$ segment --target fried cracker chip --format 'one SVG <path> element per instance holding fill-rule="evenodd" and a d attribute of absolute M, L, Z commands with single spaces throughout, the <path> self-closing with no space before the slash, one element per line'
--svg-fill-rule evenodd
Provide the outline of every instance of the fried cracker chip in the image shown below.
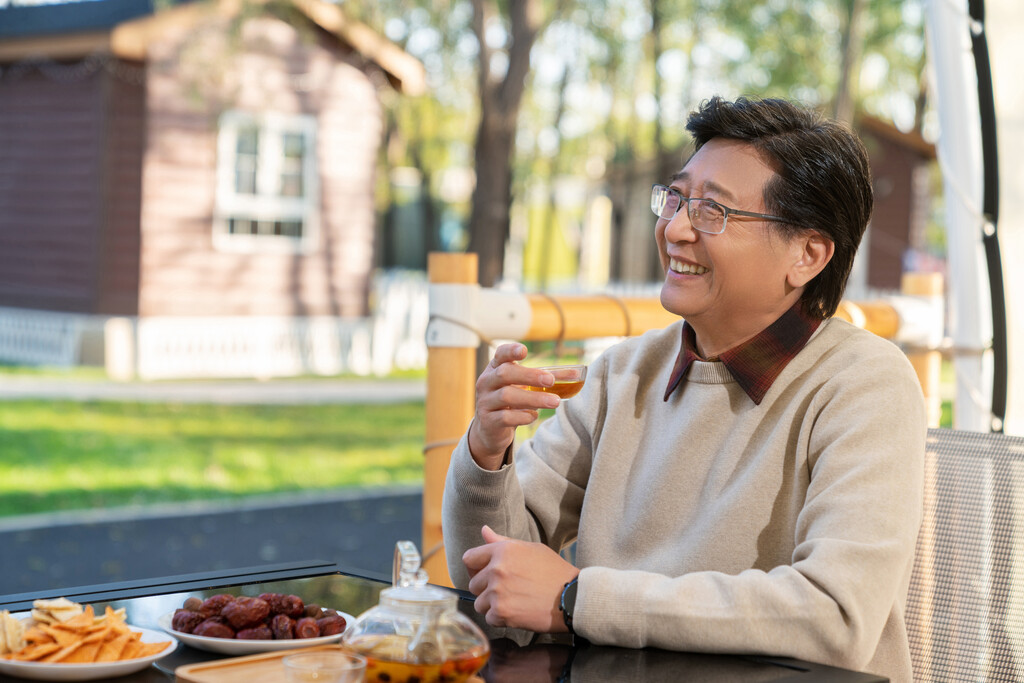
<path fill-rule="evenodd" d="M 46 643 L 53 642 L 54 638 L 43 630 L 43 625 L 35 625 L 25 631 L 24 638 L 27 643 Z"/>
<path fill-rule="evenodd" d="M 48 636 L 51 642 L 55 642 L 61 647 L 65 647 L 74 643 L 81 639 L 78 633 L 64 629 L 56 628 L 45 624 L 36 627 L 41 631 Z M 46 642 L 41 640 L 37 642 Z"/>
<path fill-rule="evenodd" d="M 26 645 L 25 634 L 26 629 L 24 624 L 18 619 L 10 615 L 9 611 L 5 610 L 0 613 L 0 655 L 4 655 L 10 653 L 15 652 L 21 649 Z"/>
<path fill-rule="evenodd" d="M 64 647 L 63 647 L 39 660 L 46 663 L 53 663 L 63 661 L 83 645 L 82 641 L 77 641 Z"/>
<path fill-rule="evenodd" d="M 141 644 L 137 638 L 132 638 L 126 645 L 121 655 L 123 659 L 134 659 L 140 657 L 141 648 Z"/>
<path fill-rule="evenodd" d="M 141 643 L 141 633 L 131 630 L 125 622 L 125 608 L 115 610 L 108 606 L 102 616 L 95 615 L 93 607 L 89 604 L 83 608 L 75 603 L 69 603 L 81 611 L 74 615 L 69 605 L 56 601 L 35 601 L 41 603 L 33 613 L 33 619 L 37 622 L 25 631 L 25 623 L 17 622 L 23 631 L 21 645 L 16 651 L 0 654 L 2 658 L 50 663 L 85 663 L 118 661 L 149 656 L 165 651 L 172 641 L 153 643 Z M 45 612 L 48 603 L 57 602 L 56 609 L 68 618 L 42 621 L 36 619 L 36 611 Z M 0 634 L 6 643 L 6 632 L 0 614 Z"/>
<path fill-rule="evenodd" d="M 62 597 L 52 600 L 41 599 L 33 601 L 32 617 L 36 622 L 49 624 L 60 623 L 70 620 L 82 613 L 83 609 L 81 605 Z"/>
<path fill-rule="evenodd" d="M 94 611 L 92 605 L 87 605 L 85 609 L 79 614 L 66 620 L 54 625 L 55 627 L 74 631 L 81 631 L 89 629 L 93 626 L 94 618 Z"/>
<path fill-rule="evenodd" d="M 65 663 L 90 663 L 94 662 L 102 646 L 102 642 L 97 641 L 88 643 L 83 642 L 80 647 L 69 654 L 63 661 Z"/>
<path fill-rule="evenodd" d="M 61 648 L 57 643 L 44 643 L 36 645 L 30 645 L 15 653 L 6 657 L 10 659 L 22 661 L 37 661 Z"/>
<path fill-rule="evenodd" d="M 147 657 L 162 652 L 170 645 L 170 641 L 157 642 L 153 643 L 148 643 L 139 641 L 140 649 L 136 657 Z"/>
<path fill-rule="evenodd" d="M 115 610 L 108 605 L 103 616 L 98 615 L 94 617 L 94 623 L 99 624 L 105 621 L 109 622 L 112 618 L 120 621 L 123 623 L 126 616 L 126 609 L 122 607 Z"/>
<path fill-rule="evenodd" d="M 110 640 L 104 642 L 97 654 L 95 661 L 101 662 L 119 661 L 126 646 L 132 638 L 131 633 L 123 633 Z"/>

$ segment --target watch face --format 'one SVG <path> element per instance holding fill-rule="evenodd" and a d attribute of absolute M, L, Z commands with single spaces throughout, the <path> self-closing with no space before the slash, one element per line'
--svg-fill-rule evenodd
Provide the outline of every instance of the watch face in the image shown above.
<path fill-rule="evenodd" d="M 577 580 L 574 580 L 567 584 L 563 590 L 561 604 L 562 610 L 571 617 L 574 611 L 577 594 L 578 584 Z"/>

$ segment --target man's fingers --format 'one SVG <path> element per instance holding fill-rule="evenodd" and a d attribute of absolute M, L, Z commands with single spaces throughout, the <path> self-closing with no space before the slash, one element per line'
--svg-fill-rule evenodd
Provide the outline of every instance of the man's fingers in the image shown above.
<path fill-rule="evenodd" d="M 508 538 L 496 532 L 487 525 L 484 525 L 481 530 L 482 536 L 485 542 L 489 544 L 501 541 L 509 540 Z"/>
<path fill-rule="evenodd" d="M 479 426 L 484 428 L 501 430 L 523 426 L 530 424 L 536 420 L 538 416 L 538 411 L 534 409 L 501 409 L 478 413 L 478 418 L 484 423 Z"/>
<path fill-rule="evenodd" d="M 471 573 L 475 573 L 486 567 L 490 561 L 492 552 L 490 548 L 486 545 L 481 545 L 465 551 L 462 559 L 464 564 Z"/>
<path fill-rule="evenodd" d="M 491 359 L 490 364 L 492 368 L 496 368 L 502 364 L 521 360 L 526 357 L 527 350 L 525 345 L 517 343 L 501 344 L 495 351 L 494 357 Z"/>
<path fill-rule="evenodd" d="M 559 399 L 556 395 L 526 390 L 522 385 L 528 380 L 524 380 L 519 383 L 498 383 L 485 392 L 480 392 L 478 396 L 478 407 L 486 410 L 517 409 L 536 409 L 557 407 Z"/>
<path fill-rule="evenodd" d="M 477 597 L 474 602 L 474 608 L 477 613 L 484 615 L 487 624 L 498 627 L 507 625 L 507 620 L 505 615 L 502 610 L 496 595 L 491 591 L 483 591 Z"/>
<path fill-rule="evenodd" d="M 467 587 L 472 594 L 478 597 L 482 595 L 487 587 L 487 582 L 485 576 L 479 573 L 473 573 Z"/>
<path fill-rule="evenodd" d="M 474 601 L 474 607 L 475 611 L 481 614 L 485 614 L 489 608 L 489 603 L 486 597 L 482 594 L 478 595 Z"/>
<path fill-rule="evenodd" d="M 505 618 L 491 601 L 491 595 L 488 591 L 478 596 L 474 602 L 474 608 L 477 613 L 484 615 L 486 621 L 489 625 L 499 627 L 506 625 Z"/>
<path fill-rule="evenodd" d="M 507 625 L 507 621 L 494 610 L 488 610 L 485 615 L 485 622 L 491 626 L 496 627 L 503 627 Z"/>
<path fill-rule="evenodd" d="M 513 363 L 504 363 L 494 369 L 493 374 L 494 383 L 501 385 L 553 386 L 555 376 L 549 371 L 538 368 L 534 368 Z"/>

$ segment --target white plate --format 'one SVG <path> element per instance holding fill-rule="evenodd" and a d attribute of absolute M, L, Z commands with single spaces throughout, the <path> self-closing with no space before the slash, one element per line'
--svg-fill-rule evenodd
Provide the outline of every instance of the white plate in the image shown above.
<path fill-rule="evenodd" d="M 216 653 L 234 655 L 243 655 L 306 647 L 327 644 L 340 641 L 344 633 L 314 638 L 285 640 L 239 640 L 201 636 L 179 632 L 171 627 L 173 612 L 162 615 L 158 620 L 159 626 L 174 637 L 194 648 Z M 339 610 L 338 614 L 346 619 L 346 630 L 355 621 L 355 617 Z"/>
<path fill-rule="evenodd" d="M 0 674 L 26 679 L 48 681 L 86 681 L 115 678 L 131 674 L 146 668 L 156 661 L 174 652 L 177 646 L 176 638 L 161 632 L 128 625 L 131 630 L 141 633 L 141 641 L 149 643 L 171 641 L 169 645 L 162 652 L 142 658 L 113 662 L 70 664 L 29 662 L 0 659 Z"/>

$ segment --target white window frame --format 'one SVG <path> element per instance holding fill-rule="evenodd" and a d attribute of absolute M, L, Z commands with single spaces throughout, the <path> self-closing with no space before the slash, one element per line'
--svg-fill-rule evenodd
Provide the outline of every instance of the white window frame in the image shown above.
<path fill-rule="evenodd" d="M 238 252 L 280 252 L 289 253 L 313 251 L 320 242 L 319 177 L 317 158 L 317 125 L 315 117 L 307 115 L 290 115 L 266 112 L 258 113 L 229 110 L 220 115 L 217 148 L 217 179 L 216 206 L 213 224 L 213 245 L 218 250 Z M 259 136 L 256 194 L 241 194 L 235 190 L 236 156 L 239 131 L 252 127 L 258 128 Z M 284 134 L 300 134 L 304 141 L 303 170 L 303 195 L 299 197 L 280 196 L 281 167 L 284 159 L 283 142 Z M 228 230 L 231 218 L 264 221 L 302 221 L 301 237 L 267 234 L 233 234 Z"/>

